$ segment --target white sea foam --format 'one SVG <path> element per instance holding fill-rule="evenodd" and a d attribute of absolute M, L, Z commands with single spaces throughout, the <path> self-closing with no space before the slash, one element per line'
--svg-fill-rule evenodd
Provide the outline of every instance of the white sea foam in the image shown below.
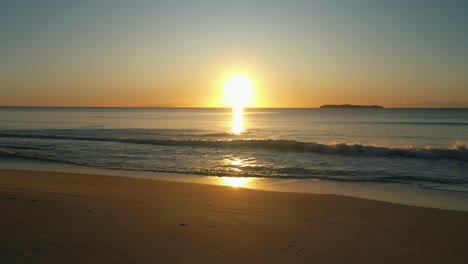
<path fill-rule="evenodd" d="M 398 147 L 385 147 L 370 145 L 366 145 L 355 143 L 331 143 L 327 144 L 323 143 L 303 142 L 291 140 L 254 139 L 240 140 L 208 140 L 186 139 L 167 139 L 145 138 L 117 137 L 102 137 L 80 136 L 74 136 L 55 134 L 17 133 L 0 133 L 0 138 L 21 138 L 40 139 L 63 140 L 114 142 L 136 144 L 164 145 L 173 146 L 209 147 L 224 148 L 257 148 L 284 151 L 288 151 L 311 152 L 323 154 L 335 154 L 357 156 L 383 156 L 409 158 L 438 159 L 453 159 L 463 161 L 468 161 L 468 150 L 465 142 L 460 141 L 450 148 L 434 148 L 430 146 L 419 148 L 410 147 L 406 148 Z"/>

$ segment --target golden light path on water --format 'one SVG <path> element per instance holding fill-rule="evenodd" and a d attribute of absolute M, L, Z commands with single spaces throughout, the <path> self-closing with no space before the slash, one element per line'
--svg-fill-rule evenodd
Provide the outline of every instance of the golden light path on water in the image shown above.
<path fill-rule="evenodd" d="M 224 184 L 233 187 L 247 187 L 249 182 L 251 181 L 251 178 L 243 177 L 223 177 Z"/>
<path fill-rule="evenodd" d="M 232 114 L 231 133 L 234 135 L 240 135 L 245 133 L 244 108 L 252 104 L 253 100 L 253 86 L 251 81 L 246 77 L 242 75 L 233 75 L 225 82 L 224 89 L 224 101 L 226 105 L 232 107 Z M 233 187 L 248 187 L 252 180 L 252 178 L 244 177 L 222 177 L 222 181 L 221 184 Z M 245 161 L 237 158 L 225 159 L 224 165 L 229 166 L 233 166 L 232 170 L 241 172 Z"/>
<path fill-rule="evenodd" d="M 240 107 L 238 107 L 232 109 L 232 128 L 231 132 L 236 135 L 239 135 L 245 132 L 244 123 L 244 109 Z"/>
<path fill-rule="evenodd" d="M 252 187 L 253 182 L 254 184 L 253 178 L 245 177 L 222 177 L 222 181 L 221 184 L 233 187 Z M 248 161 L 234 157 L 229 157 L 224 159 L 223 164 L 225 166 L 232 166 L 232 171 L 242 172 L 242 167 L 246 166 L 247 164 L 252 162 L 253 161 Z"/>

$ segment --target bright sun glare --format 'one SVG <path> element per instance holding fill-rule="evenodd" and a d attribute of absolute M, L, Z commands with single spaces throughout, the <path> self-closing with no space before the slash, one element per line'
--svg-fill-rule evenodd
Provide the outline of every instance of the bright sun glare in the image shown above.
<path fill-rule="evenodd" d="M 252 97 L 253 89 L 252 83 L 247 77 L 240 75 L 236 75 L 229 78 L 226 82 L 224 86 L 224 101 L 226 105 L 235 108 L 243 108 L 251 105 L 253 100 L 253 95 Z"/>
<path fill-rule="evenodd" d="M 223 179 L 226 185 L 233 187 L 244 187 L 250 180 L 249 178 L 241 177 L 223 177 Z"/>

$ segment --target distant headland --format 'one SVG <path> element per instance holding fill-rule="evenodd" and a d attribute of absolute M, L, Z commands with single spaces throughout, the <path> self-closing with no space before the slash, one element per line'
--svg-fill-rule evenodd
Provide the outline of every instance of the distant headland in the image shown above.
<path fill-rule="evenodd" d="M 323 105 L 319 107 L 322 108 L 379 108 L 379 109 L 383 108 L 383 106 L 375 105 L 356 105 L 346 104 L 342 104 L 340 105 Z"/>

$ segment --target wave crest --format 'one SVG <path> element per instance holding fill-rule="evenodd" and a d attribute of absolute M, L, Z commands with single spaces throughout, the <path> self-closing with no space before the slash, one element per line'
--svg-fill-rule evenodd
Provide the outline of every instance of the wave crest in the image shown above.
<path fill-rule="evenodd" d="M 320 154 L 333 154 L 353 156 L 388 157 L 416 158 L 429 159 L 451 159 L 463 161 L 468 161 L 468 151 L 467 144 L 462 141 L 458 142 L 451 148 L 446 149 L 429 147 L 423 148 L 416 148 L 410 147 L 406 148 L 396 147 L 385 147 L 352 143 L 331 143 L 327 144 L 323 143 L 303 142 L 291 140 L 255 139 L 215 140 L 175 139 L 139 138 L 117 137 L 101 137 L 81 136 L 59 135 L 27 133 L 0 133 L 0 137 L 7 138 L 21 138 L 40 139 L 63 140 L 76 140 L 125 143 L 136 144 L 145 144 L 175 146 L 205 147 L 220 148 L 253 148 L 283 151 L 309 152 Z"/>

